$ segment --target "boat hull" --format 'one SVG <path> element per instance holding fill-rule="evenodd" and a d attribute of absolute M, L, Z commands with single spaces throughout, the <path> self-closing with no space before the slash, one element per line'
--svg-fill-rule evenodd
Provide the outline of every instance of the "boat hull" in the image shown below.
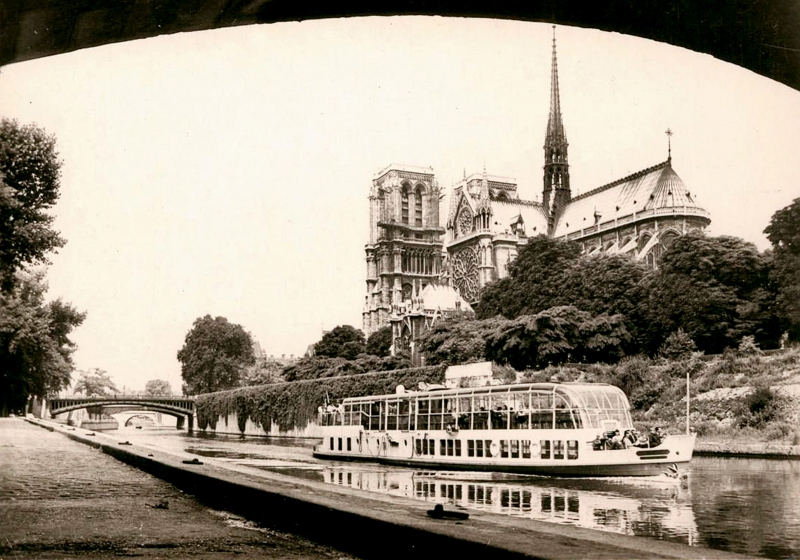
<path fill-rule="evenodd" d="M 455 464 L 450 463 L 444 464 L 433 462 L 424 462 L 386 458 L 373 458 L 333 456 L 315 452 L 314 457 L 324 459 L 346 461 L 369 462 L 402 467 L 432 469 L 430 470 L 497 472 L 502 473 L 558 477 L 615 477 L 656 476 L 664 474 L 674 477 L 680 475 L 682 463 L 674 461 L 667 462 L 628 464 L 576 465 L 493 465 L 471 463 Z"/>
<path fill-rule="evenodd" d="M 695 441 L 695 435 L 673 435 L 666 438 L 660 445 L 650 448 L 631 447 L 626 449 L 597 450 L 585 439 L 581 441 L 580 449 L 571 456 L 565 454 L 557 459 L 552 452 L 547 458 L 542 458 L 541 447 L 545 442 L 578 441 L 584 434 L 551 431 L 547 433 L 522 433 L 512 430 L 503 435 L 493 432 L 491 449 L 499 455 L 502 449 L 508 450 L 509 457 L 478 457 L 465 456 L 470 438 L 486 438 L 486 433 L 463 433 L 455 435 L 444 432 L 419 434 L 400 433 L 385 435 L 351 432 L 344 430 L 337 430 L 313 451 L 314 457 L 327 460 L 375 462 L 381 464 L 423 469 L 457 471 L 478 471 L 561 477 L 618 477 L 667 475 L 677 477 L 684 465 L 691 460 Z M 501 442 L 526 437 L 535 442 L 535 451 L 529 458 L 511 457 L 510 446 Z M 461 439 L 460 449 L 465 452 L 460 456 L 436 455 L 442 440 L 446 441 Z M 433 456 L 419 455 L 416 439 L 437 441 Z M 340 438 L 346 442 L 349 436 L 352 449 L 339 451 L 336 443 Z"/>

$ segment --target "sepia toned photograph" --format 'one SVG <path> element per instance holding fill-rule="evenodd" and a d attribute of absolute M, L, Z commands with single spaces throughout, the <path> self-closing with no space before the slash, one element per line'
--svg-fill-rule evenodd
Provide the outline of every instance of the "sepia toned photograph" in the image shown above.
<path fill-rule="evenodd" d="M 800 554 L 800 36 L 778 9 L 695 14 L 656 7 L 659 26 L 639 11 L 614 25 L 609 13 L 461 12 L 432 5 L 412 14 L 358 9 L 340 14 L 292 11 L 279 2 L 63 6 L 47 1 L 37 6 L 15 1 L 3 8 L 0 76 L 0 558 L 439 558 L 797 558 Z"/>

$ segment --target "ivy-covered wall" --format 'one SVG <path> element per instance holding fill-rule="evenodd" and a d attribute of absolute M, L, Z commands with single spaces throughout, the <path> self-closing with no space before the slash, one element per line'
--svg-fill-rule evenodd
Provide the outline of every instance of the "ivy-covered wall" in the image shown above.
<path fill-rule="evenodd" d="M 249 387 L 201 395 L 196 398 L 195 403 L 198 427 L 202 430 L 215 429 L 218 421 L 232 415 L 236 416 L 239 430 L 244 433 L 247 420 L 253 421 L 268 434 L 274 423 L 283 433 L 304 428 L 316 419 L 318 407 L 326 402 L 336 402 L 346 397 L 386 394 L 394 393 L 398 384 L 414 390 L 420 382 L 431 383 L 444 383 L 446 366 L 431 366 L 347 376 L 317 379 Z"/>

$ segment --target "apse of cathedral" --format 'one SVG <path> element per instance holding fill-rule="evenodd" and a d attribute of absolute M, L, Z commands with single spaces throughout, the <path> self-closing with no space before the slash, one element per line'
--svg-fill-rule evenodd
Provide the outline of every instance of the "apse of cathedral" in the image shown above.
<path fill-rule="evenodd" d="M 541 202 L 521 199 L 514 179 L 481 172 L 466 176 L 452 187 L 448 212 L 440 222 L 440 202 L 444 198 L 432 168 L 390 164 L 375 176 L 370 193 L 370 240 L 366 246 L 367 288 L 362 331 L 368 336 L 386 325 L 392 325 L 394 352 L 407 352 L 415 364 L 423 363 L 416 341 L 437 319 L 457 311 L 468 311 L 478 302 L 483 286 L 508 274 L 508 267 L 531 236 L 544 235 L 556 239 L 577 241 L 585 254 L 622 254 L 656 267 L 659 257 L 677 237 L 704 230 L 710 223 L 710 214 L 696 203 L 690 191 L 673 169 L 670 145 L 666 161 L 573 197 L 570 183 L 567 138 L 561 112 L 555 34 L 553 38 L 549 113 L 544 142 L 543 186 Z"/>

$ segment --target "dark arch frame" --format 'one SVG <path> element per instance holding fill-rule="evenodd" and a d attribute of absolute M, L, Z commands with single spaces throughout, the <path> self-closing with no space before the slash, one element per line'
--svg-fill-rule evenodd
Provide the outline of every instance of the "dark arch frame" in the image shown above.
<path fill-rule="evenodd" d="M 472 0 L 431 0 L 421 3 L 410 0 L 392 0 L 378 4 L 361 0 L 342 0 L 336 3 L 315 3 L 292 0 L 255 0 L 248 2 L 221 0 L 210 10 L 199 10 L 195 0 L 76 0 L 68 3 L 58 0 L 4 0 L 0 5 L 0 65 L 8 64 L 118 42 L 181 32 L 212 29 L 241 25 L 356 16 L 427 15 L 511 19 L 599 29 L 645 38 L 708 54 L 800 90 L 800 7 L 796 0 L 771 0 L 767 2 L 727 2 L 701 3 L 684 0 L 672 2 L 643 2 L 639 0 L 619 0 L 613 3 L 533 2 L 521 3 L 502 0 L 491 2 Z"/>

